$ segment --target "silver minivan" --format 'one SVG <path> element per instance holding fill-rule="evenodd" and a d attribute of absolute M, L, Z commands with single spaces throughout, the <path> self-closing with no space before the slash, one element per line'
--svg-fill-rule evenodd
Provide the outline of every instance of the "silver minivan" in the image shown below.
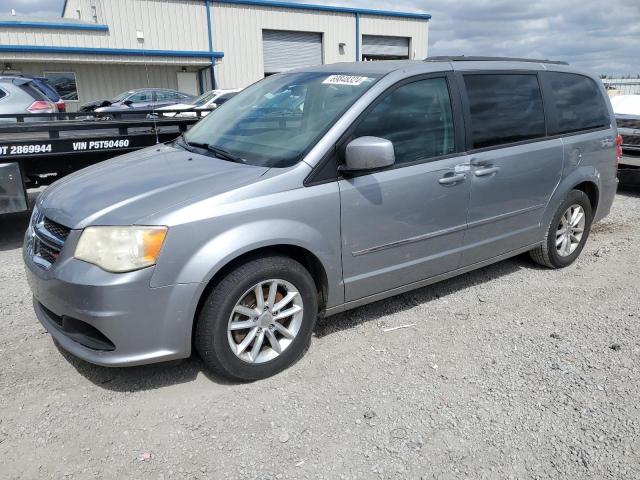
<path fill-rule="evenodd" d="M 173 142 L 130 153 L 77 172 L 53 184 L 38 199 L 25 239 L 23 254 L 37 318 L 64 349 L 89 362 L 109 366 L 135 365 L 187 357 L 196 349 L 208 367 L 225 376 L 240 380 L 255 380 L 275 374 L 294 363 L 308 346 L 317 317 L 330 315 L 442 280 L 527 251 L 537 263 L 557 269 L 574 263 L 586 243 L 592 223 L 609 214 L 617 186 L 617 134 L 610 104 L 599 78 L 560 63 L 537 60 L 441 57 L 420 61 L 402 61 L 338 64 L 295 70 L 265 78 L 241 92 Z"/>

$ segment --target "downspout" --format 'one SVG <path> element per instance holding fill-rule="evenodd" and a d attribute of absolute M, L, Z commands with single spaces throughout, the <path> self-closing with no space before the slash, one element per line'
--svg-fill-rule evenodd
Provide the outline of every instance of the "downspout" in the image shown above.
<path fill-rule="evenodd" d="M 213 53 L 213 35 L 211 17 L 211 0 L 205 0 L 206 11 L 208 32 L 208 38 L 209 52 Z M 211 88 L 214 89 L 216 88 L 216 84 L 214 68 L 215 62 L 215 57 L 212 55 L 210 59 L 211 61 L 210 71 L 211 79 Z"/>
<path fill-rule="evenodd" d="M 356 61 L 359 62 L 361 61 L 361 46 L 360 25 L 360 13 L 356 11 L 355 15 L 356 27 Z"/>

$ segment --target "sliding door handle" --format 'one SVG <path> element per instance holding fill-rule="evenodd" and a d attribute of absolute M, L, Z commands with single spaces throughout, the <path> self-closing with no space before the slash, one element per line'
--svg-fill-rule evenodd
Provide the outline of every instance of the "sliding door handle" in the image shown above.
<path fill-rule="evenodd" d="M 492 167 L 487 167 L 479 168 L 474 171 L 475 176 L 480 177 L 485 176 L 489 176 L 498 173 L 500 169 L 500 167 L 494 166 Z"/>
<path fill-rule="evenodd" d="M 452 185 L 462 181 L 466 179 L 466 175 L 462 174 L 454 174 L 456 175 L 442 177 L 442 178 L 438 180 L 441 185 Z"/>

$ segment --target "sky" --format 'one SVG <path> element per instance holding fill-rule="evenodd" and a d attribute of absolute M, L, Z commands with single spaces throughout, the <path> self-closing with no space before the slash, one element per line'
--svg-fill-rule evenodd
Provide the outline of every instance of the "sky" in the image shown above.
<path fill-rule="evenodd" d="M 576 66 L 602 74 L 640 74 L 640 0 L 536 0 L 532 2 L 521 0 L 290 0 L 300 3 L 319 3 L 357 7 L 429 13 L 433 16 L 429 28 L 429 55 L 471 55 L 527 57 L 565 60 Z M 20 15 L 52 17 L 60 16 L 63 0 L 0 0 L 0 14 L 8 14 L 13 7 Z"/>

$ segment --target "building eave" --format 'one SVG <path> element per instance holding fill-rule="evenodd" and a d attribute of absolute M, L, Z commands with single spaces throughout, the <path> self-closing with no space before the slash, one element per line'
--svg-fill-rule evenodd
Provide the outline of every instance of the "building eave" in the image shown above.
<path fill-rule="evenodd" d="M 165 57 L 188 57 L 207 58 L 213 60 L 225 57 L 224 53 L 217 51 L 192 51 L 170 50 L 119 49 L 113 48 L 62 47 L 56 46 L 13 45 L 0 45 L 0 52 L 42 53 L 84 54 L 93 55 L 111 55 Z"/>

